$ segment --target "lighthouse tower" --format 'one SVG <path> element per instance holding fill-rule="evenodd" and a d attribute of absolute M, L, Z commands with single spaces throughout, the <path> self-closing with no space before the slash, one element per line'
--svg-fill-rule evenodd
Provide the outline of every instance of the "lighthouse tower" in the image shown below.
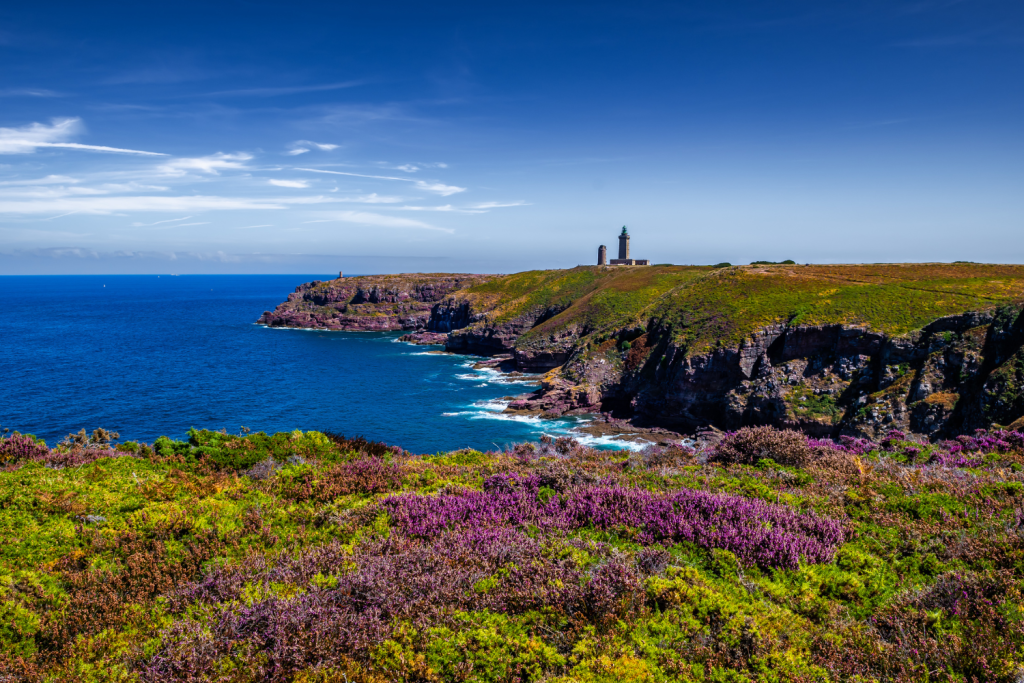
<path fill-rule="evenodd" d="M 609 264 L 613 266 L 646 266 L 650 265 L 650 261 L 646 259 L 634 259 L 630 258 L 630 236 L 626 226 L 623 225 L 619 238 L 618 258 L 610 260 Z M 599 250 L 599 265 L 603 264 L 606 253 L 605 247 L 601 246 Z"/>
<path fill-rule="evenodd" d="M 607 249 L 605 245 L 600 245 L 598 253 L 598 265 L 607 265 Z"/>

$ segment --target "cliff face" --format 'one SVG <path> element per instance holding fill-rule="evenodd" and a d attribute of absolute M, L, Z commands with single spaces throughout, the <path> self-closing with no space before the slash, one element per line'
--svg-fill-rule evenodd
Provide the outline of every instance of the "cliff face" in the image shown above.
<path fill-rule="evenodd" d="M 511 403 L 509 410 L 553 415 L 601 411 L 646 425 L 688 430 L 709 425 L 731 430 L 750 423 L 789 426 L 817 435 L 856 434 L 873 437 L 892 428 L 941 437 L 1017 420 L 1024 414 L 1024 267 L 965 264 L 915 264 L 876 266 L 792 266 L 724 268 L 658 266 L 646 268 L 583 267 L 562 271 L 536 271 L 507 276 L 428 275 L 357 278 L 301 286 L 279 308 L 260 319 L 264 324 L 356 330 L 403 330 L 447 333 L 446 350 L 459 353 L 512 356 L 518 371 L 546 373 L 540 391 Z"/>
<path fill-rule="evenodd" d="M 813 326 L 773 325 L 757 331 L 740 345 L 691 356 L 671 340 L 671 331 L 655 323 L 651 330 L 633 338 L 627 351 L 621 337 L 589 349 L 579 348 L 566 365 L 546 377 L 541 391 L 512 403 L 510 410 L 553 414 L 605 411 L 643 423 L 686 431 L 710 424 L 726 430 L 759 423 L 794 428 L 819 436 L 844 434 L 877 437 L 892 429 L 932 436 L 948 436 L 998 424 L 1009 424 L 1024 414 L 1024 324 L 1019 307 L 942 318 L 908 336 L 892 337 L 849 325 Z"/>
<path fill-rule="evenodd" d="M 273 311 L 266 311 L 257 322 L 267 326 L 357 331 L 449 331 L 448 329 L 431 327 L 433 305 L 452 293 L 470 285 L 485 283 L 491 276 L 460 274 L 412 274 L 340 278 L 329 281 L 316 281 L 299 286 L 288 298 Z"/>
<path fill-rule="evenodd" d="M 523 296 L 481 304 L 474 287 L 451 296 L 447 306 L 473 301 L 478 310 L 448 341 L 448 349 L 478 353 L 512 353 L 520 371 L 546 372 L 540 391 L 512 402 L 508 410 L 553 415 L 602 411 L 646 425 L 658 425 L 686 431 L 711 424 L 725 430 L 753 424 L 788 426 L 818 435 L 855 434 L 874 437 L 893 428 L 934 436 L 956 434 L 997 423 L 1006 425 L 1024 414 L 1024 328 L 1020 313 L 1024 299 L 1024 267 L 930 265 L 925 266 L 749 268 L 694 272 L 676 268 L 659 276 L 657 268 L 645 269 L 647 280 L 624 283 L 616 278 L 639 278 L 627 269 L 609 275 L 610 280 L 575 291 L 571 303 L 553 307 L 523 305 Z M 542 283 L 547 290 L 566 291 L 559 283 Z M 613 297 L 627 292 L 629 306 Z M 501 314 L 508 309 L 521 312 L 515 317 Z M 613 303 L 601 307 L 602 296 Z"/>

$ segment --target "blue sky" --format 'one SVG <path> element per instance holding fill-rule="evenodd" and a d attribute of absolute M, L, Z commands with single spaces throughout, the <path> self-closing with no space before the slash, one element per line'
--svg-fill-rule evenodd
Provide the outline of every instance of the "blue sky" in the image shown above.
<path fill-rule="evenodd" d="M 0 273 L 511 271 L 592 263 L 599 243 L 612 246 L 620 225 L 629 224 L 635 257 L 675 263 L 795 259 L 802 262 L 1024 261 L 1024 3 L 969 1 L 955 2 L 737 2 L 351 3 L 188 2 L 4 3 L 0 10 Z"/>

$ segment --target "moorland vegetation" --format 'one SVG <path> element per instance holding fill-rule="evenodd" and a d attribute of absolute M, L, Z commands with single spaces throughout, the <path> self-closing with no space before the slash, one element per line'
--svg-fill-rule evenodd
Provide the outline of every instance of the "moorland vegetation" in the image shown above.
<path fill-rule="evenodd" d="M 648 447 L 640 452 L 592 450 L 566 437 L 487 452 L 465 450 L 419 456 L 391 446 L 314 431 L 271 434 L 190 431 L 187 441 L 121 442 L 110 432 L 79 433 L 51 447 L 30 435 L 12 433 L 0 439 L 0 664 L 5 681 L 72 681 L 1017 681 L 1024 671 L 1024 432 L 992 430 L 930 444 L 894 430 L 875 442 L 857 438 L 814 439 L 795 432 L 763 427 L 728 433 L 720 442 Z"/>

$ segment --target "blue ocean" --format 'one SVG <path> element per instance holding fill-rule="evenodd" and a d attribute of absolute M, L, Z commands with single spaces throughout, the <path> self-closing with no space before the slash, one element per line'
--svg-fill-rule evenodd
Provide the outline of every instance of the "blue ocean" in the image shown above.
<path fill-rule="evenodd" d="M 253 324 L 264 310 L 271 310 L 301 283 L 331 277 L 322 275 L 143 276 L 4 276 L 0 284 L 0 427 L 43 436 L 51 445 L 71 432 L 99 427 L 119 432 L 123 438 L 150 442 L 160 434 L 183 439 L 191 426 L 236 432 L 243 426 L 255 431 L 326 430 L 383 441 L 420 454 L 467 447 L 490 450 L 514 442 L 567 434 L 580 423 L 577 419 L 545 420 L 501 414 L 508 396 L 536 389 L 532 380 L 509 385 L 497 371 L 473 368 L 475 358 L 437 352 L 439 347 L 419 347 L 396 341 L 400 333 L 357 333 L 272 329 Z M 599 438 L 581 437 L 594 445 L 609 447 L 612 443 Z"/>

